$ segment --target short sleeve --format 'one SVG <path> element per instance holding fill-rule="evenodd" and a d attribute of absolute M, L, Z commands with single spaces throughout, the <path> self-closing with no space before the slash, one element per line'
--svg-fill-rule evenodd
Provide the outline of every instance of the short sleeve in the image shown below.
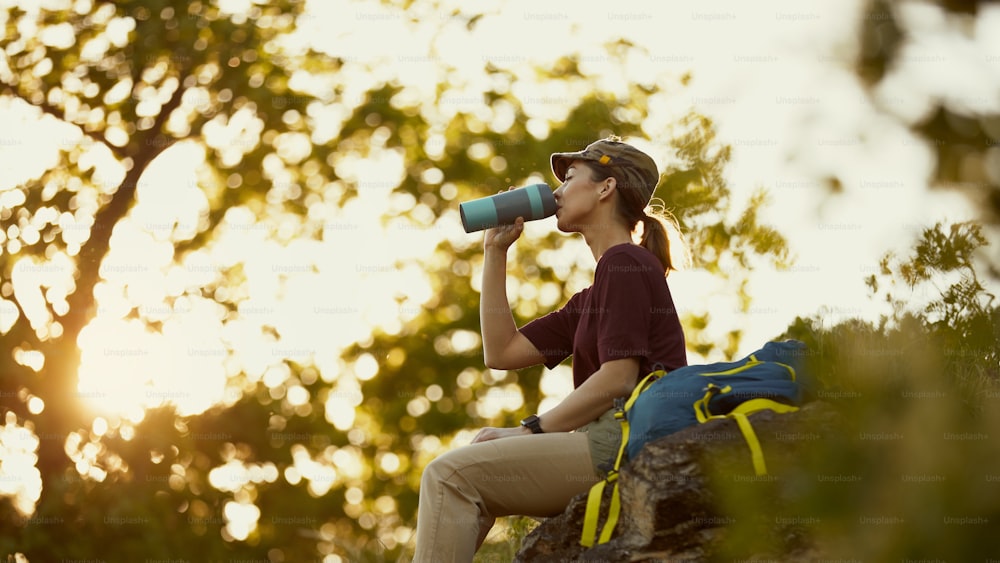
<path fill-rule="evenodd" d="M 545 366 L 550 369 L 554 368 L 573 353 L 574 338 L 580 315 L 581 303 L 585 298 L 586 289 L 572 296 L 564 307 L 534 320 L 521 327 L 520 331 L 546 359 Z"/>
<path fill-rule="evenodd" d="M 615 253 L 601 263 L 595 276 L 594 299 L 598 314 L 597 333 L 597 350 L 600 363 L 628 358 L 638 358 L 642 364 L 652 356 L 650 337 L 653 298 L 650 284 L 651 270 L 650 266 L 625 253 Z"/>

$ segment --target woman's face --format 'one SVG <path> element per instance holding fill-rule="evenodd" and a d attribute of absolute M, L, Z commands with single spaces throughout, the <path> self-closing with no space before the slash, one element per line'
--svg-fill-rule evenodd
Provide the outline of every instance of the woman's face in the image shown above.
<path fill-rule="evenodd" d="M 554 197 L 557 205 L 556 217 L 559 230 L 565 232 L 579 232 L 586 229 L 589 224 L 595 219 L 593 212 L 599 200 L 599 192 L 601 183 L 592 181 L 592 172 L 583 160 L 574 160 L 568 167 L 564 177 L 564 181 L 554 193 Z"/>

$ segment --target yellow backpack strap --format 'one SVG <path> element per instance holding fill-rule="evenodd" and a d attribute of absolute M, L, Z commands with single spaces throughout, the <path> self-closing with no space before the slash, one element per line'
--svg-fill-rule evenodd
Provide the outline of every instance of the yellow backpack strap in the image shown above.
<path fill-rule="evenodd" d="M 781 414 L 799 411 L 799 407 L 793 406 L 770 399 L 762 398 L 756 398 L 745 401 L 732 410 L 730 414 L 735 413 L 739 413 L 747 415 L 763 410 L 771 410 Z"/>
<path fill-rule="evenodd" d="M 629 425 L 626 413 L 630 410 L 640 394 L 665 372 L 659 370 L 650 373 L 641 380 L 636 386 L 628 399 L 614 416 L 620 421 L 622 430 L 619 450 L 612 469 L 606 478 L 593 486 L 589 492 L 580 544 L 586 547 L 592 547 L 597 537 L 597 528 L 603 492 L 607 483 L 614 483 L 608 517 L 602 529 L 598 543 L 605 543 L 609 541 L 617 522 L 620 511 L 620 500 L 618 492 L 618 474 L 627 446 L 629 435 Z"/>
<path fill-rule="evenodd" d="M 581 545 L 588 547 L 592 547 L 597 534 L 597 527 L 601 500 L 605 486 L 611 480 L 612 476 L 610 476 L 606 479 L 602 480 L 594 485 L 589 492 L 586 508 L 583 528 L 581 538 Z M 616 480 L 617 474 L 612 475 Z"/>
<path fill-rule="evenodd" d="M 614 483 L 608 517 L 603 528 L 601 535 L 598 541 L 599 544 L 607 543 L 609 541 L 618 521 L 620 510 L 620 505 L 619 486 L 617 478 Z"/>
<path fill-rule="evenodd" d="M 725 416 L 735 419 L 742 434 L 750 449 L 755 475 L 767 475 L 767 470 L 761 446 L 754 430 L 748 418 L 749 414 L 763 410 L 771 410 L 781 414 L 798 411 L 798 407 L 789 405 L 765 398 L 758 398 L 749 400 L 739 405 Z"/>
<path fill-rule="evenodd" d="M 714 384 L 709 384 L 703 397 L 694 403 L 694 412 L 700 424 L 712 419 L 729 418 L 735 420 L 750 450 L 754 469 L 757 476 L 768 474 L 761 446 L 754 430 L 747 416 L 753 413 L 763 410 L 771 410 L 781 414 L 798 411 L 798 407 L 792 406 L 769 399 L 763 398 L 750 399 L 742 403 L 726 415 L 712 415 L 707 405 L 716 394 L 731 392 L 731 386 L 720 387 Z"/>
<path fill-rule="evenodd" d="M 758 439 L 753 428 L 748 419 L 746 414 L 740 413 L 731 413 L 726 416 L 735 420 L 751 452 L 751 456 L 755 474 L 758 476 L 767 474 L 767 470 L 762 450 Z"/>

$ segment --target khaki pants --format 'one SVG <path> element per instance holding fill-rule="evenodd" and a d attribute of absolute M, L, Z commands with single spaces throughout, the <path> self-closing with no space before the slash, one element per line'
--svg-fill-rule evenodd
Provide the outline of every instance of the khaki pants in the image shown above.
<path fill-rule="evenodd" d="M 586 432 L 541 434 L 511 437 L 468 445 L 448 452 L 438 457 L 427 466 L 422 476 L 419 502 L 414 563 L 471 562 L 476 550 L 491 528 L 496 517 L 511 515 L 550 517 L 561 513 L 573 497 L 588 490 L 601 478 L 592 465 L 589 441 Z"/>

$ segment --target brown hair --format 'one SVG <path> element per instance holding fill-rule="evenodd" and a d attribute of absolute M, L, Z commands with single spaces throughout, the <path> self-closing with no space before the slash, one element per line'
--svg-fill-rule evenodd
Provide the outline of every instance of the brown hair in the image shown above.
<path fill-rule="evenodd" d="M 617 167 L 598 167 L 587 164 L 591 172 L 591 179 L 595 182 L 600 182 L 610 177 L 616 180 L 617 203 L 616 212 L 619 219 L 635 234 L 639 224 L 642 223 L 641 236 L 638 244 L 651 252 L 659 261 L 664 270 L 664 276 L 669 275 L 670 271 L 678 269 L 687 262 L 687 249 L 680 235 L 680 228 L 675 218 L 660 205 L 651 205 L 645 195 L 649 191 L 643 187 L 630 184 L 626 175 Z M 671 238 L 674 244 L 672 249 Z"/>

